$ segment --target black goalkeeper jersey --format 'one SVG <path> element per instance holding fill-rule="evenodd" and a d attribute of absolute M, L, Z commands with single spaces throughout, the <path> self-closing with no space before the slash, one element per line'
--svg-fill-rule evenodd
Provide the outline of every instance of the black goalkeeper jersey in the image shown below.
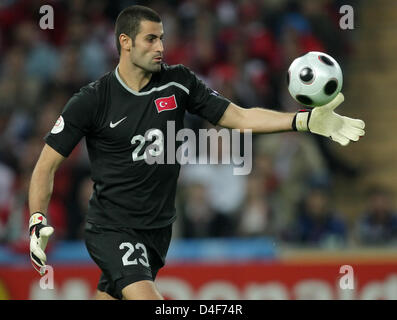
<path fill-rule="evenodd" d="M 46 143 L 66 158 L 84 135 L 91 165 L 91 174 L 95 185 L 89 204 L 87 220 L 94 223 L 142 229 L 158 228 L 171 224 L 176 218 L 175 201 L 176 187 L 180 169 L 180 164 L 148 164 L 143 157 L 145 148 L 152 143 L 144 136 L 150 130 L 161 131 L 164 136 L 161 142 L 163 152 L 167 153 L 167 121 L 174 121 L 176 131 L 182 129 L 185 110 L 202 117 L 216 125 L 230 102 L 210 89 L 187 68 L 182 65 L 170 66 L 163 64 L 160 72 L 154 73 L 148 84 L 138 92 L 129 88 L 120 78 L 117 69 L 106 74 L 98 80 L 84 87 L 69 100 L 51 131 L 45 137 Z"/>

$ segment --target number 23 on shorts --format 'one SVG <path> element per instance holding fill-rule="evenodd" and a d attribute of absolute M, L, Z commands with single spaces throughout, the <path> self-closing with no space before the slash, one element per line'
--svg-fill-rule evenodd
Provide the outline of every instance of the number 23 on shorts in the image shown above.
<path fill-rule="evenodd" d="M 128 242 L 124 242 L 120 244 L 119 249 L 121 250 L 128 249 L 125 253 L 122 258 L 123 265 L 125 266 L 132 265 L 138 265 L 138 263 L 146 267 L 150 267 L 146 248 L 142 243 L 136 243 L 135 246 L 132 243 Z M 136 251 L 134 250 L 142 250 L 142 252 L 141 257 L 130 260 L 130 256 Z"/>

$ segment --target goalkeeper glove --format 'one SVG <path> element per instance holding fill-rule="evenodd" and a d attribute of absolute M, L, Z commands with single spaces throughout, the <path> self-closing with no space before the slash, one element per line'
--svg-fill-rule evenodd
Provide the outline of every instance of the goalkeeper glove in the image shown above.
<path fill-rule="evenodd" d="M 344 101 L 344 97 L 342 93 L 339 93 L 332 101 L 325 105 L 308 110 L 300 110 L 295 116 L 293 122 L 293 129 L 297 131 L 307 131 L 327 137 L 339 143 L 343 146 L 348 145 L 350 141 L 358 141 L 360 137 L 365 134 L 364 127 L 365 129 L 365 122 L 359 119 L 355 119 L 339 115 L 333 111 Z"/>
<path fill-rule="evenodd" d="M 51 236 L 54 231 L 53 227 L 47 225 L 47 219 L 41 212 L 36 212 L 31 215 L 29 222 L 30 242 L 30 255 L 32 264 L 35 269 L 39 272 L 41 276 L 44 275 L 45 271 L 43 267 L 45 267 L 46 258 L 46 254 L 44 253 L 48 240 L 49 236 Z"/>

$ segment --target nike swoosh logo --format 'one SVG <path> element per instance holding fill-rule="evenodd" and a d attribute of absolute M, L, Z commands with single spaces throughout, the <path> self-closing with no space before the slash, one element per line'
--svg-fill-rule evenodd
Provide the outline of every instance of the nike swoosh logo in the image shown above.
<path fill-rule="evenodd" d="M 113 124 L 111 120 L 110 124 L 110 128 L 114 128 L 115 127 L 127 118 L 128 117 L 125 117 L 120 120 L 114 123 Z"/>

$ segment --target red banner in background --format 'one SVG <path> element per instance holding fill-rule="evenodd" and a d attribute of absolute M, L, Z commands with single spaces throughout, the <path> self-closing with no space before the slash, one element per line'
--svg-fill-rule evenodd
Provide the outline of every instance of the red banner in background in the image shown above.
<path fill-rule="evenodd" d="M 252 262 L 234 264 L 230 263 L 202 263 L 170 264 L 160 271 L 156 282 L 163 295 L 168 299 L 277 299 L 378 299 L 397 300 L 397 261 L 378 261 L 355 264 L 351 264 L 354 275 L 354 289 L 344 289 L 340 288 L 341 277 L 347 275 L 341 271 L 342 263 L 290 263 L 276 262 L 272 263 Z M 91 299 L 95 292 L 100 273 L 99 269 L 92 264 L 85 265 L 62 265 L 54 266 L 54 289 L 47 289 L 43 290 L 40 286 L 40 276 L 31 268 L 0 267 L 0 299 Z"/>
<path fill-rule="evenodd" d="M 397 263 L 379 261 L 375 264 L 371 263 L 358 265 L 352 264 L 354 289 L 342 289 L 340 285 L 341 278 L 347 274 L 341 271 L 342 264 L 334 263 L 325 264 L 321 263 L 300 264 L 284 263 L 279 262 L 266 264 L 253 262 L 249 263 L 222 265 L 216 264 L 208 265 L 192 264 L 169 266 L 160 272 L 158 284 L 162 292 L 166 297 L 176 299 L 303 299 L 384 299 L 397 299 Z"/>

